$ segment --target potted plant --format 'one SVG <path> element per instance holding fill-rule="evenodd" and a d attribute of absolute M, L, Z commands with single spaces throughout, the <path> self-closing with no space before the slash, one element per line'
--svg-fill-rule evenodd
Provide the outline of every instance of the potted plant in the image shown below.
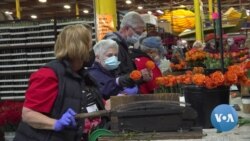
<path fill-rule="evenodd" d="M 6 132 L 15 132 L 17 128 L 19 123 L 21 120 L 21 115 L 23 104 L 23 102 L 18 101 L 6 100 L 4 101 L 0 101 L 0 130 L 2 133 L 2 135 L 3 137 Z"/>

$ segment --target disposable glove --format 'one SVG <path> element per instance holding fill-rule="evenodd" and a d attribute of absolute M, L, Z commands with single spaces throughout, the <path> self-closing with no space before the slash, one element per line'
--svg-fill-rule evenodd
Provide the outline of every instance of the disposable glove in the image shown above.
<path fill-rule="evenodd" d="M 75 116 L 76 114 L 70 107 L 62 116 L 59 120 L 57 120 L 54 126 L 54 130 L 56 131 L 60 131 L 64 129 L 66 127 L 76 127 L 76 125 Z"/>
<path fill-rule="evenodd" d="M 138 88 L 136 85 L 135 87 L 130 88 L 126 88 L 122 91 L 126 94 L 129 95 L 134 95 L 138 93 Z"/>

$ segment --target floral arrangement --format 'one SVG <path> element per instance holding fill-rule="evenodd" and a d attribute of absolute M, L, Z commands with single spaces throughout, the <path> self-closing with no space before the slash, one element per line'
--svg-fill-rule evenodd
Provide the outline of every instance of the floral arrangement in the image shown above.
<path fill-rule="evenodd" d="M 169 75 L 161 77 L 156 78 L 156 83 L 159 87 L 156 91 L 156 93 L 160 93 L 165 92 L 170 93 L 181 92 L 180 86 L 186 84 L 193 84 L 199 86 L 204 87 L 208 89 L 212 89 L 221 86 L 229 86 L 233 84 L 239 84 L 243 85 L 250 86 L 250 79 L 248 79 L 247 74 L 247 70 L 250 69 L 250 61 L 248 62 L 247 62 L 236 65 L 229 66 L 228 69 L 224 74 L 220 71 L 216 71 L 208 75 L 206 75 L 202 73 L 203 71 L 201 70 L 197 71 L 186 71 L 186 73 L 182 75 L 175 76 L 173 75 Z M 200 68 L 194 68 L 197 69 L 202 69 Z"/>
<path fill-rule="evenodd" d="M 130 74 L 130 78 L 135 81 L 140 80 L 142 76 L 141 72 L 138 70 L 133 70 Z"/>
<path fill-rule="evenodd" d="M 205 60 L 206 56 L 206 52 L 202 50 L 194 48 L 190 50 L 185 53 L 185 58 L 186 56 L 185 60 L 190 68 L 191 67 L 203 66 L 203 61 Z"/>
<path fill-rule="evenodd" d="M 142 75 L 141 71 L 137 70 L 133 70 L 130 74 L 131 75 L 129 75 L 132 80 L 137 81 L 141 79 Z M 152 61 L 147 61 L 145 64 L 146 68 L 150 71 L 152 71 L 155 67 L 155 63 Z"/>
<path fill-rule="evenodd" d="M 1 126 L 4 131 L 15 131 L 17 127 L 17 126 L 21 120 L 21 115 L 23 104 L 23 102 L 16 101 L 12 101 L 8 100 L 9 101 L 1 101 L 0 104 L 0 128 Z"/>
<path fill-rule="evenodd" d="M 185 68 L 186 66 L 186 62 L 183 60 L 179 60 L 179 63 L 175 64 L 176 63 L 171 63 L 170 66 L 172 70 L 181 70 Z"/>
<path fill-rule="evenodd" d="M 216 69 L 221 68 L 221 55 L 218 53 L 207 53 L 207 56 L 205 60 L 204 61 L 205 67 L 208 69 Z M 224 57 L 223 55 L 224 61 L 224 67 L 226 68 L 230 65 L 232 65 L 232 58 L 230 54 L 231 53 L 224 53 Z"/>

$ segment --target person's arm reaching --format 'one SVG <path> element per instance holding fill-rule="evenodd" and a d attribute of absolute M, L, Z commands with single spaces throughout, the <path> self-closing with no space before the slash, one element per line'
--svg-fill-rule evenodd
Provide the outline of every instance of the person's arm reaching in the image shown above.
<path fill-rule="evenodd" d="M 24 107 L 22 113 L 22 118 L 24 122 L 25 122 L 34 128 L 39 129 L 47 129 L 51 130 L 60 131 L 64 129 L 66 127 L 76 127 L 76 123 L 75 118 L 76 113 L 71 109 L 70 108 L 64 113 L 60 119 L 54 119 L 47 116 L 41 113 L 35 111 L 28 108 Z"/>
<path fill-rule="evenodd" d="M 34 128 L 39 129 L 48 129 L 53 130 L 54 128 L 54 124 L 55 126 L 56 119 L 51 118 L 43 114 L 30 109 L 25 107 L 23 107 L 22 114 L 22 120 Z"/>

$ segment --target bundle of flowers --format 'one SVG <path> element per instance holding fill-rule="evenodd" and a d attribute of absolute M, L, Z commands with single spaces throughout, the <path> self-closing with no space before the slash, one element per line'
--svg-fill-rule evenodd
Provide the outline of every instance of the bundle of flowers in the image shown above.
<path fill-rule="evenodd" d="M 203 62 L 206 57 L 206 53 L 205 51 L 193 48 L 193 49 L 190 50 L 185 53 L 185 58 L 186 56 L 185 60 L 187 63 L 189 67 L 193 67 L 204 66 L 203 63 Z"/>
<path fill-rule="evenodd" d="M 142 77 L 141 71 L 137 70 L 133 70 L 130 74 L 130 78 L 135 81 L 137 81 L 141 79 Z M 155 67 L 155 63 L 152 61 L 147 61 L 145 64 L 145 66 L 148 71 L 152 71 Z"/>
<path fill-rule="evenodd" d="M 4 130 L 5 131 L 15 131 L 17 127 L 17 126 L 21 120 L 21 115 L 23 104 L 23 102 L 13 101 L 9 101 L 10 100 L 6 101 L 1 101 L 0 104 L 0 128 L 1 126 Z"/>
<path fill-rule="evenodd" d="M 245 62 L 247 63 L 243 63 L 236 65 L 229 66 L 227 71 L 224 74 L 220 71 L 216 71 L 208 75 L 203 74 L 201 69 L 201 71 L 197 73 L 193 71 L 186 71 L 186 73 L 182 75 L 176 76 L 172 75 L 168 75 L 163 77 L 160 77 L 156 78 L 156 83 L 159 87 L 160 88 L 156 90 L 156 93 L 163 92 L 171 92 L 169 93 L 175 92 L 179 92 L 181 91 L 180 86 L 183 85 L 193 84 L 197 86 L 206 87 L 204 88 L 211 89 L 216 88 L 220 86 L 230 86 L 233 84 L 239 84 L 247 86 L 250 86 L 250 79 L 248 79 L 247 74 L 247 70 L 250 69 L 250 62 Z"/>
<path fill-rule="evenodd" d="M 171 63 L 170 66 L 172 70 L 181 70 L 185 68 L 186 66 L 186 62 L 183 60 L 179 60 L 178 63 Z"/>
<path fill-rule="evenodd" d="M 204 62 L 206 69 L 216 69 L 221 68 L 221 57 L 220 53 L 207 53 L 206 60 L 205 58 Z M 233 64 L 232 61 L 232 59 L 231 54 L 226 52 L 223 57 L 224 59 L 224 67 L 227 68 L 228 66 Z"/>

